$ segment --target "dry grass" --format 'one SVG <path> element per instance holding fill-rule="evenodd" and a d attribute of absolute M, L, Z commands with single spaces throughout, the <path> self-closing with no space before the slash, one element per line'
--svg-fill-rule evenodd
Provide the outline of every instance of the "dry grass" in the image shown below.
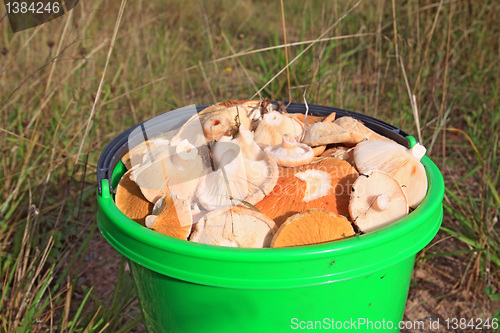
<path fill-rule="evenodd" d="M 308 103 L 331 105 L 369 114 L 394 124 L 419 137 L 442 170 L 447 182 L 445 233 L 458 240 L 451 248 L 446 240 L 424 254 L 442 255 L 439 260 L 453 260 L 459 255 L 467 265 L 463 272 L 454 272 L 459 283 L 449 288 L 472 291 L 480 296 L 487 285 L 499 289 L 498 236 L 499 191 L 500 65 L 500 6 L 494 1 L 400 1 L 363 2 L 356 8 L 356 1 L 283 1 L 283 9 L 278 2 L 221 0 L 214 2 L 180 1 L 124 1 L 120 15 L 120 1 L 81 1 L 71 14 L 34 29 L 12 34 L 4 17 L 0 23 L 0 138 L 2 157 L 0 164 L 0 280 L 3 285 L 0 306 L 0 331 L 13 332 L 44 330 L 62 331 L 83 330 L 90 332 L 121 328 L 125 331 L 137 323 L 137 314 L 128 307 L 131 298 L 114 298 L 111 310 L 104 310 L 102 301 L 81 279 L 86 247 L 95 229 L 95 165 L 104 146 L 125 128 L 165 111 L 193 103 L 202 104 L 228 99 L 246 99 L 257 93 L 264 98 L 302 100 L 306 85 Z M 128 312 L 131 317 L 122 321 L 114 319 L 113 314 Z M 284 26 L 288 45 L 284 45 Z M 435 259 L 423 256 L 427 263 Z"/>

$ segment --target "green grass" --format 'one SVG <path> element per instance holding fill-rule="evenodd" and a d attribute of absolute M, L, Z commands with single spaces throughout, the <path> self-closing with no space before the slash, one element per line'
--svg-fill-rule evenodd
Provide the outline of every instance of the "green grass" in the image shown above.
<path fill-rule="evenodd" d="M 87 135 L 85 129 L 102 74 L 119 9 L 119 1 L 81 1 L 72 13 L 40 27 L 12 35 L 6 17 L 0 22 L 0 137 L 2 156 L 0 163 L 0 279 L 3 288 L 0 306 L 0 331 L 10 332 L 37 331 L 71 332 L 130 331 L 141 319 L 135 304 L 129 275 L 120 270 L 116 289 L 105 300 L 88 285 L 79 283 L 88 243 L 96 231 L 95 168 L 100 152 L 111 139 L 131 125 L 168 110 L 194 103 L 199 105 L 227 99 L 248 99 L 286 65 L 285 48 L 253 52 L 260 49 L 284 44 L 279 2 L 221 0 L 216 2 L 174 1 L 127 1 L 105 77 L 102 92 Z M 487 288 L 490 297 L 499 289 L 500 239 L 498 229 L 500 174 L 500 102 L 499 5 L 494 1 L 409 1 L 363 2 L 324 37 L 351 36 L 345 38 L 318 42 L 290 67 L 290 88 L 285 71 L 261 92 L 263 98 L 288 99 L 290 89 L 293 102 L 300 102 L 306 85 L 308 103 L 331 105 L 376 116 L 418 136 L 415 115 L 407 89 L 415 96 L 423 143 L 444 174 L 447 188 L 444 206 L 446 215 L 441 235 L 450 235 L 459 241 L 459 248 L 431 248 L 422 258 L 460 256 L 467 264 L 459 288 L 481 294 Z M 354 2 L 342 1 L 289 1 L 284 2 L 288 43 L 313 41 L 336 22 Z M 288 47 L 290 61 L 308 47 L 308 43 Z"/>

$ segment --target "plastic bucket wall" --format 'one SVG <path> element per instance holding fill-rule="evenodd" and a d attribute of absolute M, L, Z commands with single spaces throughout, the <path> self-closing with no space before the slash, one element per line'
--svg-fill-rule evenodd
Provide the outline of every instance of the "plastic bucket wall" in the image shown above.
<path fill-rule="evenodd" d="M 408 216 L 378 231 L 344 240 L 309 246 L 275 249 L 246 249 L 218 247 L 188 242 L 161 235 L 134 222 L 121 213 L 114 204 L 112 191 L 125 169 L 119 160 L 126 150 L 127 136 L 131 128 L 111 142 L 102 153 L 98 166 L 98 225 L 104 238 L 129 260 L 148 332 L 253 332 L 292 332 L 304 329 L 320 329 L 353 330 L 369 332 L 376 330 L 399 331 L 398 324 L 403 315 L 416 253 L 428 244 L 438 231 L 442 220 L 442 203 L 444 191 L 444 182 L 440 171 L 428 157 L 422 158 L 429 180 L 428 193 L 422 204 Z M 334 112 L 339 116 L 347 115 L 360 119 L 369 127 L 408 147 L 414 144 L 414 139 L 402 131 L 386 123 L 357 113 L 321 106 L 309 105 L 311 114 L 322 115 Z M 289 112 L 305 112 L 304 104 L 290 104 Z"/>

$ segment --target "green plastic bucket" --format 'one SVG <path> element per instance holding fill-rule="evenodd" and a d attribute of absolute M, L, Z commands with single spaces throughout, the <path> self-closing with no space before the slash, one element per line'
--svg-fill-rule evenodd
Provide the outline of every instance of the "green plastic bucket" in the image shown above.
<path fill-rule="evenodd" d="M 405 218 L 377 231 L 343 240 L 316 245 L 291 248 L 267 249 L 247 249 L 219 247 L 184 241 L 159 234 L 132 221 L 119 211 L 113 201 L 113 191 L 125 169 L 120 159 L 127 149 L 127 138 L 133 127 L 112 141 L 104 150 L 98 163 L 98 225 L 102 234 L 115 249 L 128 258 L 148 332 L 216 333 L 233 332 L 294 332 L 304 330 L 338 330 L 367 332 L 380 331 L 398 331 L 403 315 L 416 254 L 432 240 L 440 226 L 443 214 L 442 203 L 444 192 L 444 181 L 437 166 L 426 155 L 422 160 L 428 176 L 428 193 L 420 206 Z M 384 122 L 353 112 L 323 106 L 309 105 L 309 114 L 324 115 L 334 112 L 339 116 L 348 115 L 362 120 L 368 127 L 409 147 L 415 144 L 415 140 L 404 132 Z M 305 112 L 305 105 L 291 103 L 288 112 Z"/>

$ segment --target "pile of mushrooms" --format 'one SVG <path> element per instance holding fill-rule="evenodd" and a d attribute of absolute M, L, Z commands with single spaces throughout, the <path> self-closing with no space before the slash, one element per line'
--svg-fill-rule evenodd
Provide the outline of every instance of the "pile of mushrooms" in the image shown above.
<path fill-rule="evenodd" d="M 184 124 L 169 141 L 161 137 L 133 146 L 121 160 L 128 170 L 122 177 L 115 192 L 115 202 L 120 211 L 134 221 L 157 232 L 183 240 L 213 245 L 251 248 L 296 246 L 323 243 L 377 230 L 403 218 L 423 201 L 427 191 L 427 178 L 420 160 L 425 154 L 425 148 L 418 143 L 409 149 L 371 130 L 360 121 L 347 116 L 337 117 L 334 113 L 326 117 L 288 113 L 284 105 L 277 106 L 267 101 L 246 100 L 242 101 L 227 101 L 213 105 L 195 115 Z M 197 123 L 207 144 L 203 147 L 195 147 L 191 141 Z M 141 162 L 132 166 L 132 160 Z"/>

